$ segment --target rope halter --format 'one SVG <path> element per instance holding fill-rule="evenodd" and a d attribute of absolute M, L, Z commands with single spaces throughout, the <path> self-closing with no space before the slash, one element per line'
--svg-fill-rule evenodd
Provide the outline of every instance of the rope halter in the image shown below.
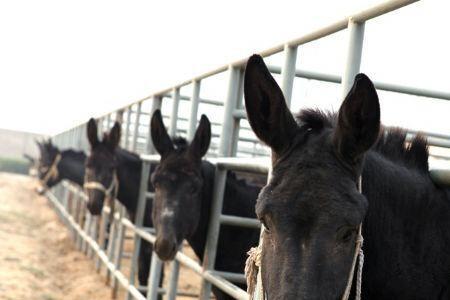
<path fill-rule="evenodd" d="M 109 187 L 107 189 L 101 182 L 95 181 L 86 181 L 87 177 L 85 174 L 85 182 L 83 185 L 85 191 L 92 190 L 98 190 L 104 193 L 106 199 L 110 208 L 108 220 L 109 224 L 112 224 L 113 222 L 115 211 L 115 200 L 117 196 L 119 188 L 119 183 L 117 175 L 115 171 L 113 173 L 113 178 Z"/>
<path fill-rule="evenodd" d="M 245 267 L 245 272 L 247 283 L 247 292 L 250 296 L 250 300 L 267 300 L 267 294 L 264 290 L 262 283 L 261 271 L 262 267 L 261 263 L 262 249 L 264 241 L 264 225 L 262 225 L 259 245 L 250 249 L 247 254 L 248 254 Z M 361 300 L 362 272 L 364 260 L 364 255 L 362 247 L 363 246 L 362 223 L 358 227 L 358 235 L 355 244 L 355 250 L 352 263 L 345 290 L 341 300 L 348 300 L 349 298 L 355 271 L 357 271 L 355 300 Z M 359 176 L 358 183 L 358 190 L 362 195 L 362 178 Z M 356 269 L 356 263 L 358 260 L 358 266 Z"/>
<path fill-rule="evenodd" d="M 113 174 L 113 178 L 109 187 L 107 189 L 101 182 L 95 181 L 85 181 L 84 185 L 83 186 L 86 191 L 89 190 L 96 190 L 100 191 L 104 193 L 105 197 L 109 198 L 113 200 L 115 199 L 117 195 L 119 182 L 115 171 Z M 85 177 L 85 180 L 87 180 L 87 177 Z"/>
<path fill-rule="evenodd" d="M 50 167 L 42 167 L 39 169 L 43 172 L 47 172 L 44 177 L 41 181 L 42 185 L 47 186 L 47 184 L 50 179 L 54 179 L 58 178 L 59 174 L 58 169 L 58 165 L 62 157 L 60 153 L 58 153 L 55 158 Z"/>

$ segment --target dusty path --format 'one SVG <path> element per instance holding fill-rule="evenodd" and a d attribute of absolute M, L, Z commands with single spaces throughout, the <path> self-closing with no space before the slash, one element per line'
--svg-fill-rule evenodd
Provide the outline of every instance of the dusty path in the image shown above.
<path fill-rule="evenodd" d="M 93 262 L 87 258 L 81 253 L 75 250 L 69 232 L 58 220 L 53 210 L 49 207 L 45 198 L 39 196 L 34 192 L 35 182 L 27 177 L 4 173 L 0 173 L 0 300 L 53 300 L 62 299 L 66 300 L 85 299 L 110 299 L 111 291 L 104 283 L 104 278 L 95 272 Z"/>

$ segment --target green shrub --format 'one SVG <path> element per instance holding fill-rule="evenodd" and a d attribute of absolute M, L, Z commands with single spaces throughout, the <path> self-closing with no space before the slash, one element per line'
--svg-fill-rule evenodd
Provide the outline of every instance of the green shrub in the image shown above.
<path fill-rule="evenodd" d="M 24 159 L 10 158 L 0 157 L 0 172 L 7 172 L 21 174 L 28 174 L 29 167 L 29 163 L 28 161 Z"/>

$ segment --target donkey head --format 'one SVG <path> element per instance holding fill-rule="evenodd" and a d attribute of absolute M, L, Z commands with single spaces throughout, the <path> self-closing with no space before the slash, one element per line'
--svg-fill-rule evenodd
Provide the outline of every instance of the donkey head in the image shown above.
<path fill-rule="evenodd" d="M 153 202 L 153 221 L 157 235 L 155 249 L 159 257 L 164 260 L 169 260 L 173 259 L 180 244 L 196 230 L 200 217 L 203 180 L 201 169 L 201 160 L 208 150 L 211 137 L 211 126 L 207 117 L 203 114 L 193 140 L 189 146 L 186 141 L 176 140 L 172 141 L 167 132 L 163 123 L 161 113 L 158 109 L 152 116 L 151 125 L 151 135 L 154 146 L 161 156 L 160 163 L 154 172 L 151 179 L 155 190 L 155 198 Z"/>
<path fill-rule="evenodd" d="M 95 120 L 91 118 L 88 123 L 87 128 L 87 136 L 91 147 L 91 151 L 86 161 L 85 178 L 85 187 L 88 197 L 88 202 L 87 206 L 90 212 L 94 215 L 100 214 L 103 207 L 104 200 L 108 193 L 115 189 L 115 175 L 117 164 L 115 153 L 120 141 L 121 131 L 121 125 L 116 121 L 109 133 L 105 133 L 101 142 L 98 138 L 97 125 Z"/>
<path fill-rule="evenodd" d="M 380 110 L 376 90 L 368 77 L 362 74 L 357 75 L 352 88 L 344 100 L 337 116 L 312 110 L 302 111 L 296 121 L 287 106 L 281 90 L 271 75 L 260 56 L 253 55 L 249 60 L 246 69 L 244 87 L 246 108 L 249 122 L 257 137 L 271 148 L 273 171 L 271 180 L 261 192 L 256 205 L 256 212 L 265 229 L 261 262 L 263 286 L 269 299 L 297 300 L 302 299 L 340 299 L 345 290 L 354 255 L 358 228 L 364 218 L 368 208 L 368 200 L 358 191 L 357 183 L 361 173 L 364 154 L 377 141 L 380 125 Z"/>
<path fill-rule="evenodd" d="M 60 151 L 57 147 L 53 145 L 50 139 L 47 141 L 41 142 L 35 141 L 39 149 L 40 155 L 37 166 L 38 173 L 38 177 L 45 186 L 49 188 L 54 186 L 61 180 L 56 171 L 55 173 L 55 168 L 57 168 L 57 162 L 59 154 L 60 156 Z"/>

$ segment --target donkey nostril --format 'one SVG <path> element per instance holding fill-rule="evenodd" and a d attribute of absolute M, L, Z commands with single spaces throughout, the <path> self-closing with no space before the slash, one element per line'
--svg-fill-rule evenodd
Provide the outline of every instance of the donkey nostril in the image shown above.
<path fill-rule="evenodd" d="M 155 249 L 159 257 L 163 260 L 172 260 L 176 252 L 177 245 L 175 241 L 171 239 L 164 238 L 160 238 L 156 240 L 155 245 Z"/>

